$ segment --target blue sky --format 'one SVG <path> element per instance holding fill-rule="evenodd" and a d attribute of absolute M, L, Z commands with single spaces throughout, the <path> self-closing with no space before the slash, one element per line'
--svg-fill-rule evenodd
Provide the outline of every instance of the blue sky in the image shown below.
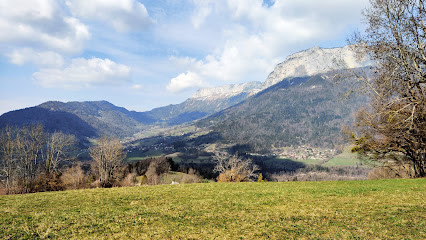
<path fill-rule="evenodd" d="M 368 6 L 368 0 L 189 0 L 31 0 L 0 0 L 0 114 L 8 111 L 37 105 L 48 100 L 71 101 L 82 101 L 105 100 L 132 110 L 143 111 L 162 106 L 179 103 L 190 97 L 199 88 L 251 81 L 264 81 L 273 68 L 290 54 L 315 46 L 326 47 L 340 47 L 346 45 L 346 39 L 354 30 L 363 29 L 361 11 Z"/>

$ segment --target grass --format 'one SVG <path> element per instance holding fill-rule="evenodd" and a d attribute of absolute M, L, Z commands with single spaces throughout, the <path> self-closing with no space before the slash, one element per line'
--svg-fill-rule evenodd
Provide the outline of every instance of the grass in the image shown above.
<path fill-rule="evenodd" d="M 49 238 L 72 239 L 426 239 L 426 213 L 426 179 L 395 180 L 336 182 L 236 183 L 222 184 L 218 183 L 177 185 L 147 186 L 126 188 L 96 189 L 4 196 L 0 196 L 0 239 L 28 239 Z"/>
<path fill-rule="evenodd" d="M 336 166 L 353 166 L 360 165 L 361 161 L 358 158 L 356 153 L 352 153 L 351 150 L 351 146 L 347 146 L 344 150 L 343 153 L 337 155 L 322 165 L 325 166 L 329 167 Z"/>
<path fill-rule="evenodd" d="M 124 162 L 130 162 L 144 160 L 151 157 L 160 157 L 164 155 L 165 154 L 161 151 L 157 150 L 149 150 L 149 151 L 142 153 L 138 151 L 130 152 L 132 153 L 127 153 L 126 160 L 125 158 Z"/>
<path fill-rule="evenodd" d="M 307 165 L 320 165 L 322 164 L 324 160 L 318 159 L 305 159 L 303 160 L 294 160 L 294 161 L 306 164 Z"/>

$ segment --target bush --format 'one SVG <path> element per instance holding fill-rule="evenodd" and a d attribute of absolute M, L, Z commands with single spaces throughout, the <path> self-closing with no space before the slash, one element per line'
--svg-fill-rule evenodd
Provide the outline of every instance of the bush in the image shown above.
<path fill-rule="evenodd" d="M 181 180 L 182 183 L 200 183 L 203 179 L 194 169 L 190 168 L 188 172 L 188 174 L 184 175 Z"/>
<path fill-rule="evenodd" d="M 246 178 L 246 177 L 238 173 L 237 170 L 233 169 L 229 169 L 231 170 L 226 170 L 225 172 L 220 174 L 217 179 L 218 182 L 241 182 L 247 179 Z"/>
<path fill-rule="evenodd" d="M 120 181 L 120 186 L 123 187 L 130 187 L 134 186 L 139 185 L 138 182 L 137 175 L 133 173 L 132 173 L 128 174 L 128 175 L 124 177 L 124 179 Z"/>
<path fill-rule="evenodd" d="M 81 163 L 78 163 L 78 164 L 71 167 L 65 170 L 61 177 L 61 180 L 65 189 L 78 189 L 87 188 L 89 184 L 89 179 L 82 168 Z"/>
<path fill-rule="evenodd" d="M 409 178 L 413 176 L 414 176 L 414 169 L 411 167 L 407 165 L 400 165 L 396 166 L 387 166 L 377 167 L 372 170 L 368 175 L 368 179 L 384 179 L 403 178 Z"/>
<path fill-rule="evenodd" d="M 251 181 L 258 178 L 256 171 L 259 171 L 259 167 L 253 163 L 251 159 L 244 159 L 240 157 L 236 154 L 230 155 L 224 152 L 216 152 L 214 158 L 216 165 L 213 171 L 220 173 L 216 180 L 219 182 L 234 182 Z"/>
<path fill-rule="evenodd" d="M 62 182 L 60 178 L 61 176 L 59 173 L 57 174 L 41 174 L 36 178 L 34 186 L 34 189 L 31 190 L 31 192 L 38 192 L 53 191 L 57 191 L 64 190 L 64 187 Z"/>
<path fill-rule="evenodd" d="M 260 173 L 258 178 L 258 182 L 266 182 L 269 181 L 265 178 L 263 178 L 263 174 L 261 173 Z"/>

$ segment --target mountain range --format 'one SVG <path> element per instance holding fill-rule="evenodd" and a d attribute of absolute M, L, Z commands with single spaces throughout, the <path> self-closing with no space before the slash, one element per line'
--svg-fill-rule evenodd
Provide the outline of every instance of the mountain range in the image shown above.
<path fill-rule="evenodd" d="M 123 138 L 132 136 L 136 133 L 147 130 L 154 126 L 172 126 L 197 121 L 197 126 L 211 129 L 220 134 L 225 141 L 243 144 L 251 144 L 255 149 L 302 144 L 333 146 L 341 125 L 350 121 L 351 113 L 366 100 L 360 97 L 343 102 L 339 95 L 346 90 L 348 86 L 334 84 L 332 79 L 334 74 L 351 69 L 366 68 L 372 64 L 368 59 L 358 60 L 350 45 L 342 48 L 325 49 L 317 47 L 293 54 L 277 65 L 264 82 L 251 82 L 198 90 L 193 96 L 182 103 L 158 108 L 145 112 L 129 111 L 105 101 L 83 102 L 66 102 L 50 101 L 34 107 L 9 112 L 0 116 L 0 127 L 7 125 L 23 125 L 37 122 L 43 124 L 48 131 L 61 131 L 77 135 L 81 139 L 92 138 L 104 135 L 111 135 Z"/>
<path fill-rule="evenodd" d="M 310 76 L 289 78 L 279 82 L 240 103 L 201 120 L 195 124 L 199 127 L 208 127 L 221 136 L 226 143 L 247 145 L 256 152 L 289 146 L 297 146 L 306 145 L 314 147 L 332 148 L 342 143 L 340 132 L 342 125 L 349 125 L 353 118 L 353 114 L 360 106 L 366 102 L 366 98 L 362 96 L 353 96 L 349 98 L 345 98 L 343 93 L 348 92 L 350 85 L 343 83 L 337 84 L 332 77 L 338 74 L 334 71 Z"/>

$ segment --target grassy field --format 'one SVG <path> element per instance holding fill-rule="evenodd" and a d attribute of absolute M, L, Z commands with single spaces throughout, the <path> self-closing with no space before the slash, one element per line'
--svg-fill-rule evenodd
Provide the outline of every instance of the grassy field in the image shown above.
<path fill-rule="evenodd" d="M 322 165 L 325 166 L 331 167 L 336 166 L 354 166 L 359 165 L 362 163 L 361 162 L 358 158 L 356 153 L 352 153 L 351 150 L 351 146 L 347 146 L 343 152 L 344 153 L 339 154 L 335 156 L 324 164 Z"/>
<path fill-rule="evenodd" d="M 426 218 L 426 178 L 415 180 L 398 180 L 330 182 L 243 183 L 227 184 L 213 183 L 199 184 L 148 186 L 127 188 L 97 189 L 4 196 L 0 196 L 0 239 L 27 239 L 50 238 L 73 239 L 426 239 Z"/>

